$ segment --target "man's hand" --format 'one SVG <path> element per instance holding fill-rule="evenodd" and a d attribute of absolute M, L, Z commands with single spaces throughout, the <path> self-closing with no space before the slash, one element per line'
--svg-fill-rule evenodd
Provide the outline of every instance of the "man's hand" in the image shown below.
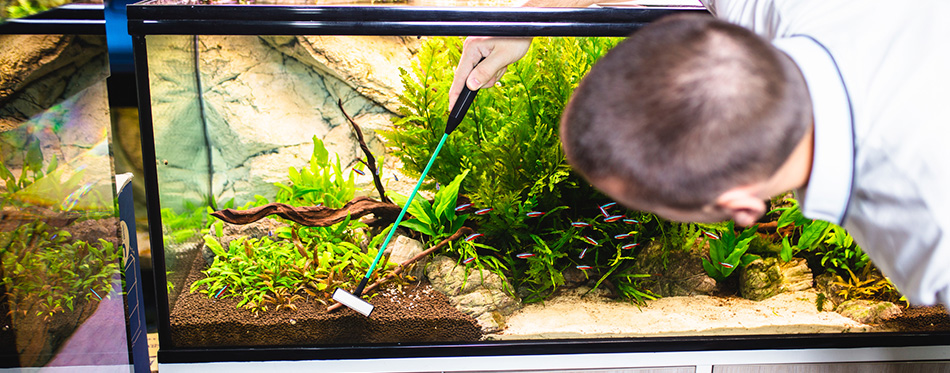
<path fill-rule="evenodd" d="M 533 38 L 525 37 L 469 37 L 464 42 L 459 64 L 456 69 L 453 82 L 449 94 L 449 108 L 452 108 L 462 90 L 463 84 L 467 85 L 469 89 L 474 90 L 491 86 L 501 78 L 506 71 L 507 66 L 517 61 L 525 55 Z M 481 63 L 477 62 L 483 57 L 486 57 Z"/>

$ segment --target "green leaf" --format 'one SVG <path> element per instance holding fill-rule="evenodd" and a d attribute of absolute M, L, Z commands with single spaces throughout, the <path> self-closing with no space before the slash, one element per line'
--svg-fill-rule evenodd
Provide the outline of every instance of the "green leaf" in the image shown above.
<path fill-rule="evenodd" d="M 417 196 L 413 201 L 407 211 L 407 212 L 415 218 L 428 225 L 434 224 L 437 220 L 433 215 L 432 208 L 427 201 L 425 201 Z M 405 207 L 408 197 L 394 193 L 390 196 L 394 203 L 395 203 L 401 207 Z"/>
<path fill-rule="evenodd" d="M 410 229 L 429 236 L 436 236 L 437 232 L 434 232 L 430 226 L 421 221 L 417 219 L 404 220 L 406 221 L 401 222 L 400 226 Z"/>
<path fill-rule="evenodd" d="M 435 211 L 435 216 L 441 220 L 450 221 L 455 217 L 454 210 L 456 206 L 459 189 L 463 180 L 470 171 L 465 169 L 462 173 L 455 177 L 453 181 L 436 193 L 433 204 Z"/>

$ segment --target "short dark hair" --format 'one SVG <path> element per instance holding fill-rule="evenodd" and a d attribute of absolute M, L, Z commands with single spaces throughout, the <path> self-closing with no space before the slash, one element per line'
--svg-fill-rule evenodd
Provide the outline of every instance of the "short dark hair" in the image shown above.
<path fill-rule="evenodd" d="M 657 205 L 686 209 L 696 209 L 713 202 L 718 195 L 732 187 L 768 179 L 785 161 L 806 133 L 811 123 L 811 105 L 806 85 L 796 65 L 768 42 L 747 29 L 710 17 L 694 15 L 664 18 L 636 32 L 597 62 L 575 91 L 564 112 L 561 125 L 561 139 L 569 162 L 593 184 L 611 177 L 622 182 L 625 202 L 629 207 L 644 210 Z"/>

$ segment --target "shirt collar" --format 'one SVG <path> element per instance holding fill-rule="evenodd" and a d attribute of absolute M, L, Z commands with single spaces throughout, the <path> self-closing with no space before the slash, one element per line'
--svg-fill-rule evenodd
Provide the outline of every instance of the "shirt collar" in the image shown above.
<path fill-rule="evenodd" d="M 853 185 L 854 157 L 853 118 L 850 99 L 842 77 L 834 59 L 825 47 L 815 40 L 806 36 L 793 36 L 772 41 L 773 45 L 787 54 L 799 67 L 807 84 L 812 103 L 814 126 L 814 150 L 810 177 L 803 194 L 802 213 L 810 219 L 819 219 L 842 225 L 846 215 Z"/>

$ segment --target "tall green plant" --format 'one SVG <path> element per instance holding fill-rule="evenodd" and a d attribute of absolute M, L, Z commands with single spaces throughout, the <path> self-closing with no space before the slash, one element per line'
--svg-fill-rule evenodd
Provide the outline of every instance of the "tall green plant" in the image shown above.
<path fill-rule="evenodd" d="M 322 204 L 332 208 L 340 208 L 347 202 L 353 199 L 355 192 L 355 179 L 352 171 L 347 172 L 345 177 L 338 154 L 333 164 L 329 163 L 329 152 L 320 139 L 314 136 L 313 141 L 314 146 L 311 158 L 308 165 L 299 169 L 290 166 L 288 171 L 289 185 L 278 183 L 273 184 L 279 188 L 274 201 L 295 206 L 314 206 Z M 258 200 L 263 204 L 267 204 L 266 200 Z"/>

